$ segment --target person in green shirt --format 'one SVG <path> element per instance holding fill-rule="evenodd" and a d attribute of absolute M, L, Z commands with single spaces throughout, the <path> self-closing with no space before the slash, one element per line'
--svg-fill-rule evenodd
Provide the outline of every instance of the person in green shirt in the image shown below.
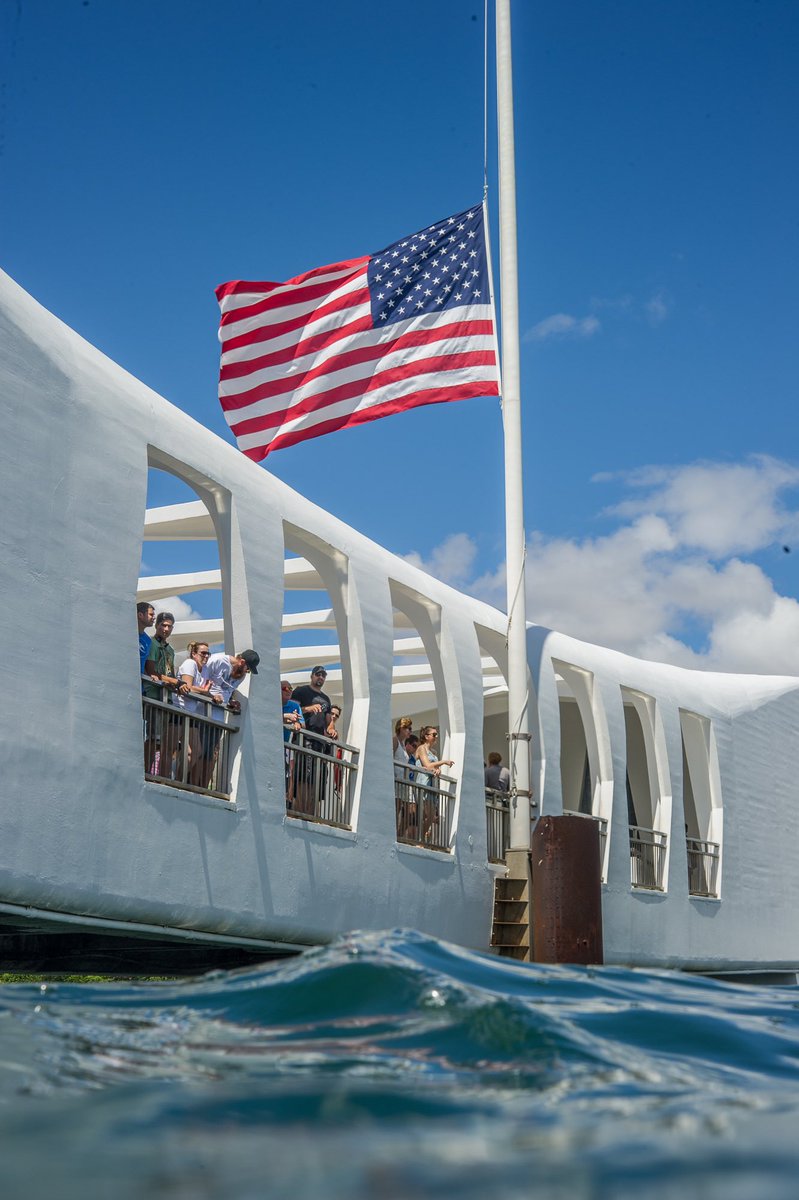
<path fill-rule="evenodd" d="M 167 612 L 162 612 L 156 615 L 155 630 L 145 667 L 145 674 L 158 677 L 161 686 L 154 683 L 144 685 L 144 693 L 147 698 L 157 700 L 166 700 L 166 688 L 184 693 L 188 691 L 188 686 L 176 676 L 174 650 L 168 641 L 175 624 L 174 614 Z M 147 773 L 155 773 L 154 764 L 157 740 L 160 748 L 160 759 L 157 774 L 164 778 L 171 778 L 173 773 L 173 760 L 178 749 L 183 719 L 179 716 L 172 717 L 162 710 L 152 710 L 154 716 L 158 714 L 156 721 L 151 719 L 152 729 L 145 745 L 145 760 Z"/>

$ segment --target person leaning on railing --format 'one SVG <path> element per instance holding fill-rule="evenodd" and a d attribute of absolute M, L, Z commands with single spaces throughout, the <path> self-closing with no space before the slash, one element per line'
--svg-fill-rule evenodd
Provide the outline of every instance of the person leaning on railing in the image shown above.
<path fill-rule="evenodd" d="M 206 670 L 206 664 L 210 655 L 208 644 L 204 642 L 191 642 L 187 648 L 188 658 L 178 666 L 179 679 L 187 686 L 188 691 L 175 695 L 175 704 L 187 713 L 204 717 L 208 715 L 208 705 L 196 697 L 208 699 L 211 686 Z M 189 723 L 188 745 L 189 767 L 188 782 L 197 787 L 207 788 L 213 772 L 216 746 L 221 732 L 214 729 L 204 722 L 193 721 Z"/>
<path fill-rule="evenodd" d="M 424 726 L 420 733 L 421 740 L 416 755 L 418 763 L 421 769 L 416 771 L 416 782 L 427 787 L 433 786 L 433 779 L 440 776 L 442 767 L 454 767 L 454 761 L 435 758 L 434 749 L 438 735 L 437 727 L 431 726 Z"/>
<path fill-rule="evenodd" d="M 218 653 L 211 655 L 206 662 L 206 673 L 211 682 L 210 695 L 215 704 L 226 706 L 234 713 L 239 713 L 241 709 L 240 702 L 236 694 L 236 686 L 250 673 L 256 676 L 261 657 L 252 649 L 243 651 L 237 655 Z M 223 721 L 225 716 L 214 713 L 215 720 Z"/>

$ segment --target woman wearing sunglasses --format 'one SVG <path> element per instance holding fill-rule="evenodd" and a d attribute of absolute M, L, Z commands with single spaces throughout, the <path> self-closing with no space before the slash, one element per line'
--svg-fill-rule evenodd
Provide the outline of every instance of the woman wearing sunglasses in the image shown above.
<path fill-rule="evenodd" d="M 208 715 L 209 705 L 196 698 L 200 696 L 210 698 L 211 681 L 207 678 L 206 667 L 210 651 L 206 642 L 191 642 L 187 648 L 189 657 L 179 666 L 178 675 L 182 683 L 187 685 L 188 691 L 175 697 L 177 703 L 185 712 L 202 716 Z M 215 759 L 214 753 L 218 739 L 217 731 L 202 722 L 190 720 L 188 746 L 189 767 L 187 783 L 206 790 L 210 781 Z"/>

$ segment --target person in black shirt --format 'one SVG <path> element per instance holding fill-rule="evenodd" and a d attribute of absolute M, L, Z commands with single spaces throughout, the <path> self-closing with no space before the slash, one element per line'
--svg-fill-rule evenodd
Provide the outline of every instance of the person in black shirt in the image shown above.
<path fill-rule="evenodd" d="M 310 684 L 300 685 L 293 690 L 291 698 L 300 704 L 305 720 L 306 727 L 313 732 L 325 734 L 329 721 L 329 715 L 332 705 L 330 699 L 322 689 L 327 675 L 326 669 L 319 664 L 312 669 L 311 674 Z"/>
<path fill-rule="evenodd" d="M 303 748 L 316 753 L 307 754 L 297 753 L 295 759 L 295 806 L 306 814 L 319 816 L 323 807 L 328 784 L 327 764 L 317 755 L 330 755 L 330 743 L 306 736 L 302 740 Z M 312 668 L 310 684 L 296 686 L 291 696 L 301 707 L 307 730 L 311 733 L 326 735 L 332 705 L 330 699 L 323 690 L 327 672 L 323 666 L 318 665 Z"/>

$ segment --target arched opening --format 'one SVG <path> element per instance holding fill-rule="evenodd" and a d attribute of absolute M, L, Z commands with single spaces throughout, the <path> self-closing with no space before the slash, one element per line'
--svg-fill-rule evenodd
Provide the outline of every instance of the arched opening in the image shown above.
<path fill-rule="evenodd" d="M 137 598 L 139 620 L 141 689 L 143 712 L 144 773 L 147 780 L 228 799 L 231 795 L 234 739 L 240 724 L 234 685 L 228 689 L 210 676 L 221 667 L 230 624 L 228 493 L 209 479 L 153 447 L 149 456 L 147 500 Z M 148 605 L 153 622 L 143 620 Z"/>
<path fill-rule="evenodd" d="M 560 723 L 560 769 L 563 811 L 595 820 L 599 827 L 601 878 L 606 881 L 613 784 L 611 755 L 605 715 L 593 674 L 587 670 L 553 659 L 558 691 Z"/>
<path fill-rule="evenodd" d="M 284 521 L 284 595 L 281 646 L 281 685 L 287 814 L 291 817 L 350 829 L 354 822 L 359 751 L 352 739 L 365 729 L 369 701 L 364 688 L 358 685 L 357 656 L 348 637 L 348 562 L 346 556 L 322 539 Z"/>
<path fill-rule="evenodd" d="M 698 714 L 680 710 L 683 777 L 683 800 L 690 895 L 716 897 L 720 896 L 723 812 L 717 752 L 711 722 Z"/>
<path fill-rule="evenodd" d="M 667 834 L 671 818 L 671 792 L 664 733 L 654 699 L 632 689 L 622 688 L 626 737 L 626 783 L 631 862 L 631 883 L 635 887 L 653 890 L 664 890 L 667 870 L 668 839 Z"/>
<path fill-rule="evenodd" d="M 393 645 L 392 714 L 395 725 L 392 749 L 394 757 L 396 827 L 397 841 L 439 850 L 450 851 L 454 829 L 456 794 L 456 780 L 448 764 L 451 758 L 449 710 L 440 651 L 441 615 L 439 607 L 421 595 L 394 581 L 389 581 L 393 615 L 394 641 Z"/>

